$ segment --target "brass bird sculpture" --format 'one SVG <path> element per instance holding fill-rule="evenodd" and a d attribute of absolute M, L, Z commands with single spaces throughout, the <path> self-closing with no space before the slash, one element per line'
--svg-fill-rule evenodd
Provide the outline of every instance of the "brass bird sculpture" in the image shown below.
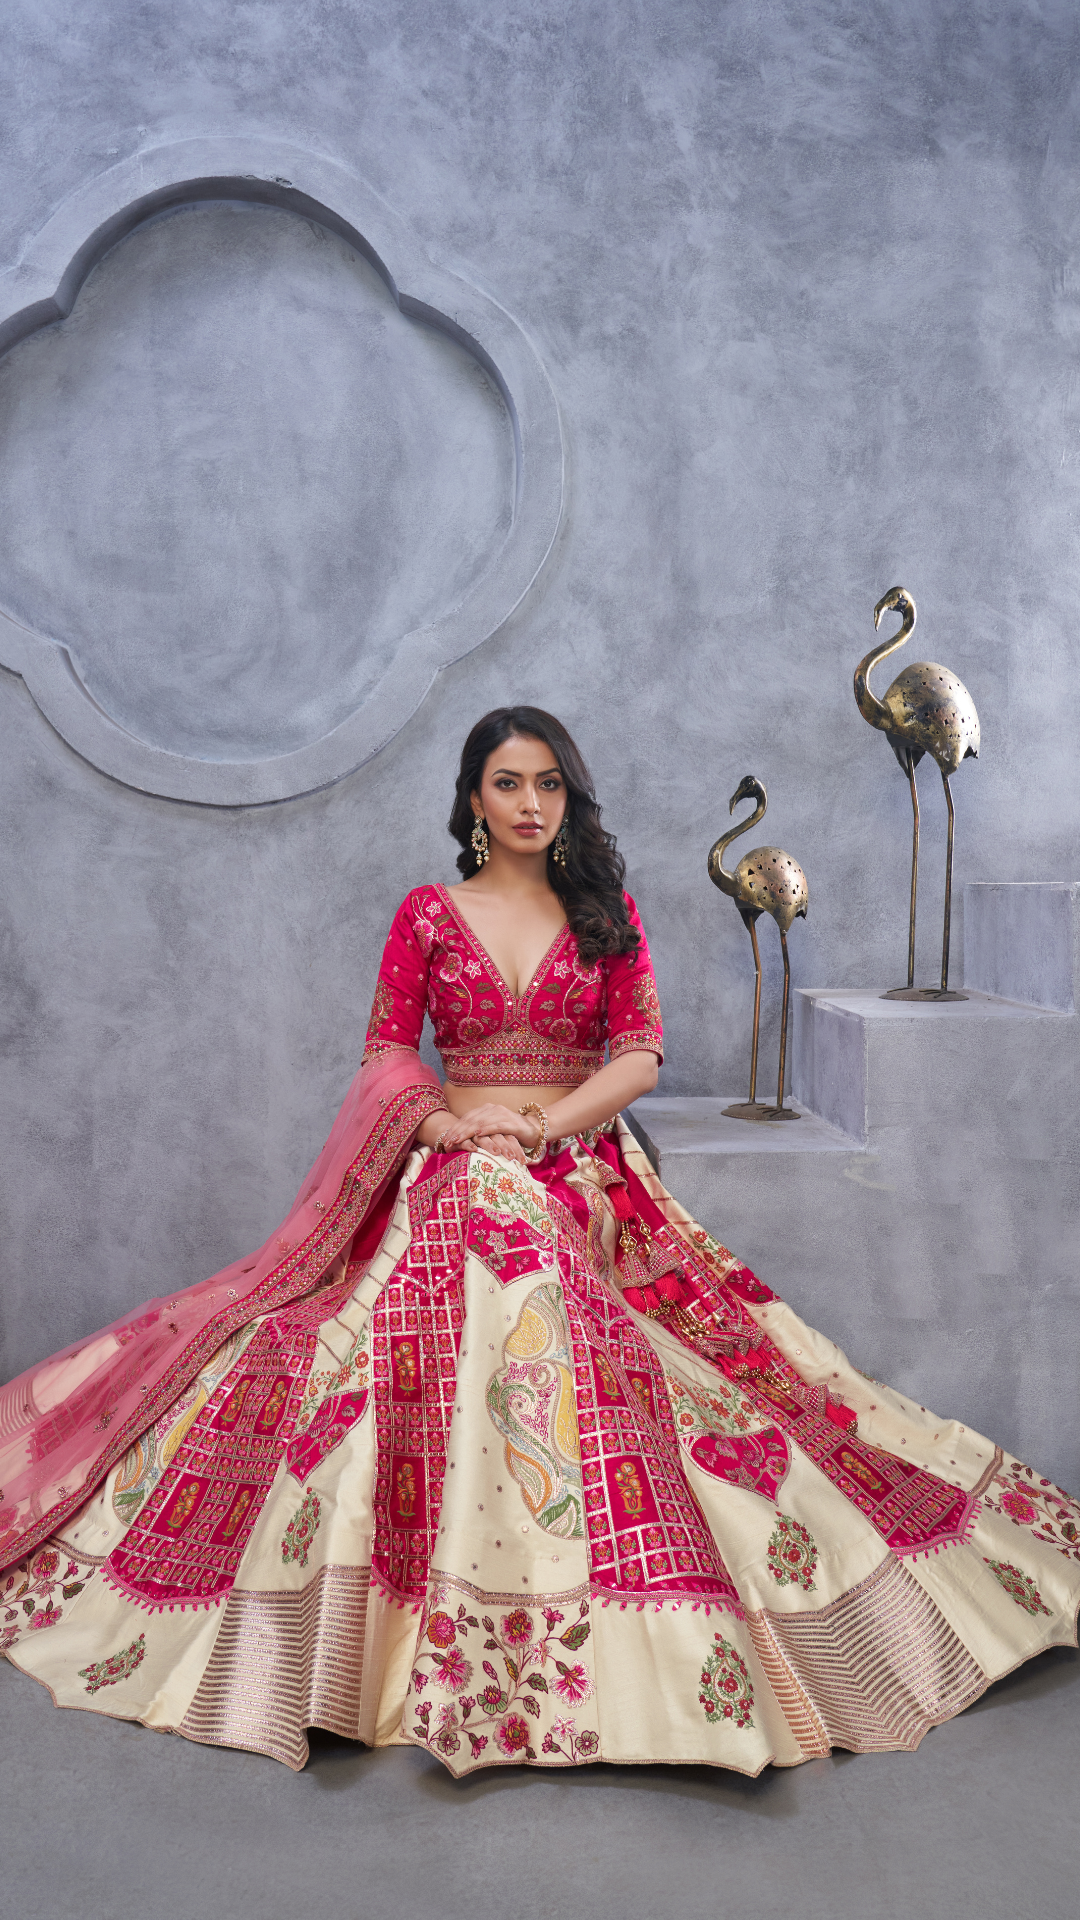
<path fill-rule="evenodd" d="M 742 780 L 729 802 L 729 813 L 743 800 L 755 800 L 756 810 L 714 843 L 708 857 L 708 875 L 719 890 L 733 898 L 751 938 L 755 965 L 755 988 L 749 1101 L 723 1109 L 728 1116 L 749 1121 L 769 1121 L 800 1118 L 796 1111 L 783 1105 L 790 984 L 790 969 L 786 935 L 796 917 L 806 917 L 809 897 L 806 877 L 796 862 L 782 850 L 774 847 L 758 847 L 746 855 L 732 873 L 723 867 L 722 856 L 727 846 L 754 826 L 764 816 L 767 806 L 766 792 L 760 781 L 749 775 Z M 774 1109 L 756 1100 L 756 1085 L 761 989 L 761 963 L 755 923 L 763 911 L 775 918 L 780 932 L 784 969 L 784 982 L 777 1101 Z"/>
<path fill-rule="evenodd" d="M 909 783 L 913 810 L 913 844 L 909 916 L 908 987 L 891 989 L 883 998 L 956 1000 L 967 996 L 948 990 L 954 833 L 954 811 L 949 779 L 964 759 L 979 757 L 980 725 L 972 698 L 957 676 L 935 663 L 912 663 L 894 680 L 881 701 L 869 689 L 871 668 L 906 642 L 916 623 L 916 605 L 903 587 L 894 587 L 878 602 L 873 616 L 876 629 L 887 611 L 901 614 L 901 630 L 871 650 L 855 669 L 854 692 L 861 713 L 868 723 L 884 732 Z M 915 768 L 926 752 L 936 761 L 942 776 L 948 812 L 947 859 L 941 981 L 940 989 L 914 988 L 916 905 L 920 823 Z"/>

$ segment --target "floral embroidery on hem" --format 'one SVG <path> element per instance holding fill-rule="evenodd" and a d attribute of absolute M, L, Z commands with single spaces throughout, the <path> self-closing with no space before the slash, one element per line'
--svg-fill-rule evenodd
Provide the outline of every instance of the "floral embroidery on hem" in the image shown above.
<path fill-rule="evenodd" d="M 125 1649 L 99 1662 L 92 1663 L 85 1669 L 79 1670 L 79 1676 L 87 1681 L 85 1692 L 92 1694 L 104 1687 L 117 1684 L 131 1675 L 141 1663 L 145 1656 L 145 1633 L 143 1633 Z"/>
<path fill-rule="evenodd" d="M 984 1494 L 984 1504 L 990 1511 L 1004 1513 L 1016 1526 L 1029 1528 L 1036 1539 L 1053 1547 L 1066 1558 L 1080 1561 L 1080 1504 L 1051 1481 L 1017 1459 L 1007 1459 Z"/>
<path fill-rule="evenodd" d="M 291 1519 L 281 1544 L 282 1563 L 296 1562 L 302 1567 L 307 1567 L 309 1550 L 314 1541 L 321 1520 L 321 1503 L 317 1494 L 309 1488 L 303 1501 Z"/>
<path fill-rule="evenodd" d="M 599 1735 L 594 1729 L 584 1729 L 578 1734 L 575 1718 L 556 1717 L 541 1746 L 541 1753 L 561 1753 L 567 1759 L 575 1763 L 594 1758 L 599 1750 Z"/>
<path fill-rule="evenodd" d="M 18 1639 L 23 1631 L 40 1631 L 57 1623 L 63 1615 L 63 1607 L 56 1600 L 69 1601 L 80 1593 L 94 1569 L 82 1566 L 65 1551 L 63 1555 L 55 1546 L 48 1544 L 0 1578 L 0 1653 L 7 1651 Z M 61 1573 L 63 1560 L 67 1566 Z"/>
<path fill-rule="evenodd" d="M 985 1561 L 1001 1586 L 1024 1611 L 1033 1616 L 1040 1614 L 1049 1616 L 1052 1610 L 1042 1602 L 1041 1594 L 1034 1581 L 1020 1569 L 1010 1563 L 990 1559 L 984 1556 Z"/>
<path fill-rule="evenodd" d="M 768 1542 L 767 1557 L 770 1574 L 779 1586 L 797 1585 L 807 1592 L 815 1590 L 813 1575 L 818 1559 L 818 1550 L 813 1536 L 805 1526 L 778 1510 L 776 1527 Z"/>
<path fill-rule="evenodd" d="M 710 1723 L 717 1724 L 722 1720 L 733 1720 L 736 1728 L 754 1728 L 754 1723 L 750 1710 L 754 1703 L 754 1694 L 746 1663 L 735 1647 L 718 1632 L 714 1636 L 714 1646 L 706 1657 L 702 1670 L 699 1700 Z"/>
<path fill-rule="evenodd" d="M 474 1763 L 492 1743 L 508 1761 L 537 1761 L 536 1729 L 529 1724 L 544 1717 L 546 1696 L 574 1708 L 594 1697 L 595 1680 L 583 1662 L 568 1657 L 579 1652 L 591 1634 L 588 1599 L 580 1602 L 578 1619 L 558 1634 L 566 1616 L 555 1607 L 542 1606 L 544 1628 L 538 1633 L 529 1608 L 515 1605 L 496 1622 L 492 1615 L 472 1616 L 461 1602 L 454 1617 L 446 1609 L 446 1588 L 436 1586 L 429 1604 L 433 1606 L 419 1635 L 420 1648 L 411 1681 L 412 1694 L 422 1694 L 430 1682 L 454 1696 L 445 1704 L 426 1699 L 414 1708 L 413 1736 L 446 1760 L 460 1751 L 464 1736 L 469 1742 Z M 597 1755 L 600 1735 L 590 1728 L 578 1731 L 575 1719 L 557 1713 L 546 1732 L 539 1751 L 579 1763 Z M 489 1658 L 482 1659 L 483 1685 L 466 1695 L 476 1667 L 458 1642 L 483 1631 L 482 1653 L 500 1656 L 504 1677 Z M 435 1651 L 423 1649 L 425 1640 Z"/>

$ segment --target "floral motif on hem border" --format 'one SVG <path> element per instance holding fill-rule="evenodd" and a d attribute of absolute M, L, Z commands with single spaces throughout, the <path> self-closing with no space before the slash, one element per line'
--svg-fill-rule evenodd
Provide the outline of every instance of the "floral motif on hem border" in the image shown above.
<path fill-rule="evenodd" d="M 537 1762 L 541 1755 L 559 1755 L 571 1764 L 582 1764 L 599 1755 L 599 1732 L 579 1727 L 567 1710 L 579 1708 L 595 1696 L 595 1676 L 577 1655 L 591 1635 L 589 1598 L 578 1600 L 578 1617 L 565 1626 L 566 1614 L 553 1604 L 515 1601 L 496 1620 L 497 1596 L 483 1596 L 492 1611 L 478 1615 L 460 1601 L 454 1615 L 448 1609 L 450 1585 L 438 1581 L 431 1590 L 420 1625 L 417 1654 L 402 1723 L 402 1729 L 449 1764 L 468 1739 L 468 1765 L 494 1747 L 482 1764 Z M 448 1702 L 414 1699 L 431 1685 L 452 1696 Z M 538 1749 L 539 1724 L 555 1708 Z M 485 1635 L 480 1646 L 471 1646 L 469 1635 Z M 537 1613 L 544 1622 L 538 1631 Z"/>
<path fill-rule="evenodd" d="M 86 1680 L 85 1692 L 92 1694 L 104 1687 L 118 1684 L 132 1674 L 143 1661 L 146 1649 L 145 1633 L 141 1633 L 127 1648 L 101 1661 L 92 1663 L 85 1669 L 79 1670 L 79 1677 Z"/>
<path fill-rule="evenodd" d="M 796 1585 L 808 1593 L 815 1590 L 813 1576 L 818 1560 L 818 1549 L 813 1536 L 807 1528 L 792 1517 L 784 1514 L 778 1509 L 776 1526 L 767 1545 L 767 1561 L 770 1574 L 779 1587 Z"/>
<path fill-rule="evenodd" d="M 1066 1558 L 1080 1562 L 1080 1504 L 1047 1478 L 1036 1474 L 1034 1470 L 1015 1457 L 1004 1459 L 1001 1470 L 993 1476 L 983 1495 L 984 1504 L 989 1511 L 1003 1514 L 1017 1527 L 1029 1529 L 1034 1539 L 1052 1547 Z"/>
<path fill-rule="evenodd" d="M 746 1662 L 732 1643 L 716 1631 L 713 1647 L 706 1656 L 701 1673 L 699 1700 L 709 1724 L 718 1725 L 725 1721 L 732 1721 L 737 1729 L 752 1729 L 755 1724 L 751 1712 L 754 1702 L 754 1693 Z"/>
<path fill-rule="evenodd" d="M 291 1518 L 281 1543 L 281 1558 L 285 1565 L 294 1562 L 305 1568 L 308 1563 L 309 1551 L 315 1539 L 321 1520 L 321 1502 L 314 1490 L 309 1488 L 302 1503 Z"/>
<path fill-rule="evenodd" d="M 0 1655 L 14 1645 L 24 1631 L 38 1631 L 55 1625 L 63 1615 L 63 1603 L 77 1597 L 100 1564 L 81 1565 L 61 1543 L 47 1543 L 34 1554 L 0 1578 Z M 67 1564 L 62 1574 L 60 1570 L 65 1559 Z"/>
<path fill-rule="evenodd" d="M 1033 1579 L 1011 1563 L 993 1560 L 984 1556 L 984 1560 L 998 1582 L 1015 1603 L 1031 1616 L 1051 1615 L 1051 1609 L 1044 1604 L 1039 1590 Z"/>

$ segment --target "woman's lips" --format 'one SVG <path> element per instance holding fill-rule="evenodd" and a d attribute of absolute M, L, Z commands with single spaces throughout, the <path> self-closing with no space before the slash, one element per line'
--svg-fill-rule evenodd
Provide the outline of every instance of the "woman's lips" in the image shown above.
<path fill-rule="evenodd" d="M 523 823 L 515 827 L 514 831 L 519 834 L 530 837 L 537 835 L 542 831 L 541 827 L 537 824 L 533 823 Z"/>

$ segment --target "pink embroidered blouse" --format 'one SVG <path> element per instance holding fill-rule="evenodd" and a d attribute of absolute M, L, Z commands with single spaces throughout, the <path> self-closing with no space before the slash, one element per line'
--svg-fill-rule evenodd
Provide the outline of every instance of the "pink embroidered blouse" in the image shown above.
<path fill-rule="evenodd" d="M 605 1043 L 612 1060 L 629 1051 L 648 1050 L 663 1058 L 661 1016 L 650 958 L 634 901 L 625 895 L 631 922 L 642 936 L 634 952 L 604 957 L 589 967 L 581 963 L 569 925 L 563 926 L 522 996 L 512 994 L 488 954 L 457 909 L 447 888 L 437 884 L 413 889 L 396 913 L 384 951 L 365 1047 L 366 1061 L 399 1048 L 419 1048 L 425 1012 L 429 1012 L 447 1080 L 460 1085 L 580 1085 L 603 1065 Z"/>

